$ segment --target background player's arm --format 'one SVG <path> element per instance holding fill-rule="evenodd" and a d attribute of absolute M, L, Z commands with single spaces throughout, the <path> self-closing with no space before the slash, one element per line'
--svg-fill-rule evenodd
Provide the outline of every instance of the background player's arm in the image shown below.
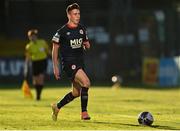
<path fill-rule="evenodd" d="M 26 49 L 25 53 L 25 57 L 24 68 L 24 77 L 26 80 L 28 73 L 28 66 L 31 59 L 31 56 L 27 49 Z"/>
<path fill-rule="evenodd" d="M 59 68 L 58 55 L 58 53 L 59 45 L 55 43 L 53 43 L 52 54 L 53 70 L 55 77 L 57 80 L 60 79 Z"/>
<path fill-rule="evenodd" d="M 50 50 L 49 46 L 45 40 L 45 50 L 47 54 L 47 55 L 51 55 L 51 48 Z"/>

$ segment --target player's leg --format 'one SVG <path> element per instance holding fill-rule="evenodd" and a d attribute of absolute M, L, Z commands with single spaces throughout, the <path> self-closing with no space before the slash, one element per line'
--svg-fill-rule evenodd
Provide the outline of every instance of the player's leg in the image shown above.
<path fill-rule="evenodd" d="M 41 86 L 38 84 L 38 76 L 36 75 L 34 76 L 33 77 L 33 85 L 36 91 L 36 100 L 40 100 L 40 98 L 38 94 L 40 93 L 38 93 Z"/>
<path fill-rule="evenodd" d="M 72 91 L 66 94 L 57 104 L 53 104 L 52 107 L 52 112 L 53 110 L 52 114 L 52 118 L 55 122 L 57 119 L 58 113 L 61 108 L 72 101 L 73 100 L 75 100 L 73 99 L 80 96 L 80 91 L 81 87 L 77 82 L 73 81 L 72 84 Z"/>
<path fill-rule="evenodd" d="M 63 106 L 67 104 L 73 100 L 75 100 L 73 99 L 80 96 L 80 88 L 78 84 L 78 82 L 77 84 L 74 80 L 72 83 L 72 91 L 71 91 L 64 96 L 57 104 L 57 106 L 59 109 L 63 107 Z"/>
<path fill-rule="evenodd" d="M 38 68 L 38 62 L 37 61 L 33 61 L 32 64 L 32 69 L 33 73 L 32 71 L 33 77 L 33 85 L 36 91 L 36 100 L 39 100 L 39 97 L 37 92 L 39 91 L 38 78 L 39 71 Z"/>
<path fill-rule="evenodd" d="M 74 81 L 72 83 L 72 93 L 74 97 L 79 97 L 81 92 L 81 88 L 80 84 Z"/>
<path fill-rule="evenodd" d="M 84 69 L 79 69 L 76 73 L 74 78 L 75 79 L 73 80 L 81 85 L 81 87 L 88 88 L 90 87 L 90 81 L 87 75 L 86 74 L 83 70 Z"/>
<path fill-rule="evenodd" d="M 82 88 L 81 89 L 81 103 L 82 115 L 82 119 L 85 120 L 89 120 L 90 118 L 87 112 L 88 98 L 88 90 L 90 86 L 90 81 L 88 77 L 85 72 L 81 69 L 80 69 L 76 72 L 74 80 L 80 84 Z"/>
<path fill-rule="evenodd" d="M 44 74 L 40 74 L 36 76 L 33 76 L 35 89 L 36 89 L 36 100 L 40 100 L 41 98 L 41 93 L 44 86 Z"/>
<path fill-rule="evenodd" d="M 47 66 L 47 63 L 46 58 L 45 60 L 37 61 L 32 63 L 33 69 L 33 84 L 36 90 L 36 100 L 40 100 L 41 98 L 41 93 L 44 86 L 44 77 Z"/>

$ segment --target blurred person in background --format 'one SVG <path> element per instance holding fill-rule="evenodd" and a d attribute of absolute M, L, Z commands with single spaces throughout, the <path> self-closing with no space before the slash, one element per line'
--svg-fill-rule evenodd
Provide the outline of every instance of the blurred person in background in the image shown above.
<path fill-rule="evenodd" d="M 61 109 L 64 106 L 70 102 L 74 99 L 80 96 L 81 98 L 81 119 L 84 120 L 89 120 L 90 118 L 87 111 L 88 97 L 88 90 L 90 86 L 90 81 L 85 71 L 84 66 L 84 50 L 90 48 L 90 44 L 87 35 L 85 27 L 79 23 L 80 21 L 80 9 L 79 4 L 76 3 L 69 5 L 66 10 L 67 15 L 68 19 L 68 22 L 59 29 L 55 34 L 52 39 L 53 45 L 52 53 L 53 69 L 56 80 L 60 79 L 60 75 L 59 64 L 58 57 L 60 53 L 61 58 L 60 59 L 62 64 L 62 68 L 65 72 L 71 81 L 72 85 L 72 91 L 71 91 L 64 96 L 58 103 L 54 104 L 52 104 L 52 118 L 55 122 L 57 119 L 58 113 Z"/>
<path fill-rule="evenodd" d="M 41 98 L 41 93 L 44 86 L 44 79 L 46 71 L 47 65 L 47 58 L 50 53 L 51 55 L 51 52 L 48 46 L 48 45 L 45 40 L 41 39 L 38 38 L 38 30 L 36 29 L 30 29 L 27 34 L 29 41 L 25 48 L 25 52 L 26 60 L 25 58 L 25 63 L 27 66 L 29 62 L 32 62 L 32 74 L 33 86 L 35 87 L 36 93 L 36 100 L 40 100 Z"/>

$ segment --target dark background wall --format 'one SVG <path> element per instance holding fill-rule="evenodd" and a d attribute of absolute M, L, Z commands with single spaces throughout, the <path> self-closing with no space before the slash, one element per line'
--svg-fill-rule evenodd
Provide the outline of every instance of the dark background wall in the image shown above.
<path fill-rule="evenodd" d="M 1 0 L 0 7 L 0 36 L 4 40 L 0 40 L 1 52 L 6 51 L 1 57 L 12 57 L 7 54 L 11 53 L 8 47 L 19 47 L 19 51 L 16 53 L 18 57 L 23 57 L 24 45 L 20 42 L 12 42 L 16 40 L 13 39 L 27 41 L 26 33 L 29 28 L 36 28 L 40 31 L 40 36 L 46 39 L 50 43 L 52 37 L 58 28 L 67 22 L 66 14 L 65 10 L 68 4 L 76 2 L 81 6 L 81 23 L 86 25 L 92 45 L 92 49 L 86 54 L 86 62 L 89 74 L 93 80 L 100 81 L 109 81 L 112 75 L 117 74 L 122 76 L 126 83 L 136 83 L 141 82 L 142 66 L 142 61 L 144 57 L 155 57 L 155 58 L 176 56 L 180 54 L 180 2 L 177 0 Z M 10 42 L 3 42 L 11 40 Z"/>

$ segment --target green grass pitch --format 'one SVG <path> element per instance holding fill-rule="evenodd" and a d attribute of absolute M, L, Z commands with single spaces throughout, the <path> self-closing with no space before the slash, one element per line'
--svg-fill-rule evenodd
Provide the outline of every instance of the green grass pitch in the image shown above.
<path fill-rule="evenodd" d="M 25 130 L 125 130 L 157 130 L 161 129 L 168 130 L 180 130 L 180 89 L 149 89 L 124 87 L 116 90 L 109 87 L 92 87 L 89 91 L 89 101 L 88 105 L 89 113 L 92 119 L 88 121 L 84 121 L 80 120 L 80 99 L 78 98 L 72 102 L 61 109 L 57 122 L 51 121 L 51 110 L 50 103 L 56 102 L 68 92 L 69 92 L 70 88 L 61 87 L 57 88 L 47 87 L 43 90 L 42 101 L 37 101 L 24 98 L 21 90 L 16 88 L 17 89 L 0 89 L 0 130 L 20 130 L 18 129 Z M 137 115 L 143 111 L 148 111 L 152 113 L 155 120 L 151 127 L 144 126 L 140 126 L 137 121 Z M 34 90 L 31 91 L 35 94 Z"/>

